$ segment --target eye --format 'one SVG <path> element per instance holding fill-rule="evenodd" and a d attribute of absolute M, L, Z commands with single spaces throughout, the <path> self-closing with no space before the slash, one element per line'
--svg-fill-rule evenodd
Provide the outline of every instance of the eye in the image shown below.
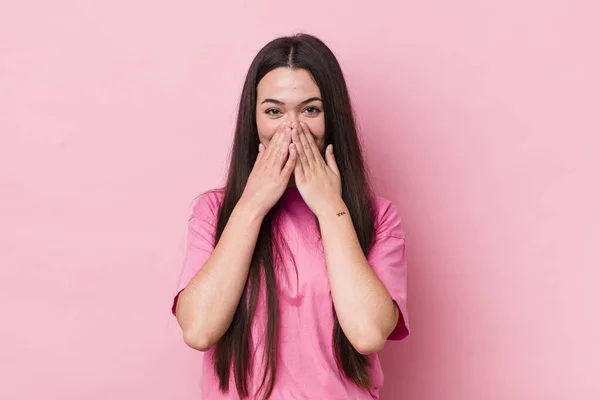
<path fill-rule="evenodd" d="M 265 113 L 272 116 L 276 116 L 280 114 L 281 113 L 280 110 L 279 110 L 275 108 L 270 108 L 265 111 Z"/>
<path fill-rule="evenodd" d="M 313 116 L 318 115 L 321 111 L 320 109 L 314 106 L 308 106 L 304 111 L 308 113 L 308 114 Z"/>

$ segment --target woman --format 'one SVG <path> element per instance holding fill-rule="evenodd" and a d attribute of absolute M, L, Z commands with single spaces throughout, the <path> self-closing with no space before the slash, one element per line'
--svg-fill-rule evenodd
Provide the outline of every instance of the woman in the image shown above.
<path fill-rule="evenodd" d="M 403 228 L 396 208 L 387 200 L 372 194 L 362 156 L 348 93 L 341 69 L 334 55 L 324 43 L 313 36 L 302 34 L 274 40 L 261 49 L 250 66 L 242 92 L 227 182 L 224 188 L 207 192 L 199 197 L 189 222 L 188 245 L 182 279 L 172 309 L 182 329 L 185 342 L 192 348 L 205 352 L 202 391 L 205 399 L 376 399 L 384 380 L 377 354 L 387 339 L 402 339 L 408 335 L 406 303 L 406 266 Z"/>

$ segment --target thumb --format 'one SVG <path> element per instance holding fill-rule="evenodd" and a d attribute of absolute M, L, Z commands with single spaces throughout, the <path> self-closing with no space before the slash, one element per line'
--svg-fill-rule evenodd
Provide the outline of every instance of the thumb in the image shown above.
<path fill-rule="evenodd" d="M 333 150 L 333 145 L 331 144 L 327 146 L 326 153 L 326 161 L 328 166 L 336 175 L 340 176 L 340 173 L 337 164 L 335 160 L 335 156 Z"/>
<path fill-rule="evenodd" d="M 259 143 L 258 150 L 257 160 L 259 160 L 261 158 L 265 151 L 265 146 L 261 143 Z"/>

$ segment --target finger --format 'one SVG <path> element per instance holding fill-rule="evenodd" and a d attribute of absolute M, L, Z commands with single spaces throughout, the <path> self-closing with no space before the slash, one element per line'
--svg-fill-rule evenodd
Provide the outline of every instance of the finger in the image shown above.
<path fill-rule="evenodd" d="M 280 136 L 278 146 L 279 146 L 278 151 L 277 168 L 281 169 L 285 163 L 288 157 L 289 153 L 289 145 L 291 141 L 291 129 L 287 125 L 284 133 Z"/>
<path fill-rule="evenodd" d="M 292 173 L 299 163 L 297 163 L 297 152 L 293 143 L 289 143 L 289 157 L 286 163 L 283 168 L 282 173 L 283 177 L 288 180 L 291 176 Z"/>
<path fill-rule="evenodd" d="M 277 159 L 278 147 L 280 145 L 280 141 L 285 134 L 285 123 L 282 123 L 277 129 L 275 133 L 271 138 L 269 143 L 266 148 L 265 159 L 270 161 L 272 163 L 276 162 Z"/>
<path fill-rule="evenodd" d="M 278 140 L 281 134 L 279 128 L 271 138 L 267 146 L 266 147 L 264 157 L 265 160 L 271 160 L 272 158 L 273 148 L 276 147 L 277 140 Z"/>
<path fill-rule="evenodd" d="M 297 154 L 298 160 L 297 164 L 301 164 L 302 167 L 305 168 L 304 167 L 308 168 L 309 166 L 308 162 L 307 157 L 304 151 L 304 148 L 300 140 L 300 135 L 297 129 L 293 127 L 292 132 L 292 139 L 295 146 L 295 148 L 298 154 L 298 156 Z"/>
<path fill-rule="evenodd" d="M 305 172 L 304 167 L 300 159 L 299 155 L 298 148 L 295 144 L 291 144 L 290 146 L 294 146 L 294 151 L 297 155 L 296 158 L 296 162 L 294 167 L 294 171 L 296 186 L 297 184 L 305 179 Z"/>
<path fill-rule="evenodd" d="M 297 128 L 298 134 L 305 158 L 307 166 L 311 167 L 316 161 L 313 153 L 307 138 L 306 137 L 302 128 Z"/>
<path fill-rule="evenodd" d="M 340 176 L 340 172 L 339 170 L 336 162 L 332 144 L 331 144 L 327 146 L 326 155 L 326 161 L 328 166 L 338 177 Z"/>
<path fill-rule="evenodd" d="M 301 122 L 300 125 L 301 128 L 308 143 L 310 149 L 315 161 L 323 159 L 322 158 L 319 148 L 317 146 L 313 136 L 308 127 L 305 123 Z"/>
<path fill-rule="evenodd" d="M 265 146 L 261 143 L 259 143 L 258 148 L 258 153 L 256 158 L 256 162 L 257 162 L 264 156 L 265 152 Z"/>

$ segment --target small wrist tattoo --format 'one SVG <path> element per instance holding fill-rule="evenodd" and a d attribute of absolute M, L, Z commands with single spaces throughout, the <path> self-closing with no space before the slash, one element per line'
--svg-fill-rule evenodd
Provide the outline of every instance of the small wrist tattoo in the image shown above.
<path fill-rule="evenodd" d="M 344 211 L 336 213 L 337 217 L 338 216 L 346 215 L 346 212 L 342 212 Z"/>

